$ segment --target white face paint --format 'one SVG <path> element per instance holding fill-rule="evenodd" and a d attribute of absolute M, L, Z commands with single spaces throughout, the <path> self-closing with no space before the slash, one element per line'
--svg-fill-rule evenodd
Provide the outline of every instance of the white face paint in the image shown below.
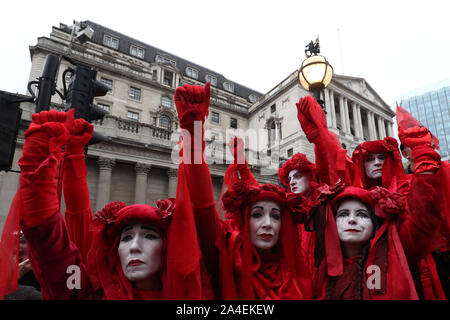
<path fill-rule="evenodd" d="M 281 225 L 281 211 L 279 205 L 272 201 L 258 201 L 251 206 L 250 213 L 249 225 L 250 239 L 252 243 L 258 251 L 266 251 L 272 249 L 278 242 Z"/>
<path fill-rule="evenodd" d="M 294 169 L 289 172 L 288 177 L 290 189 L 290 191 L 297 194 L 302 193 L 307 191 L 309 187 L 309 183 L 308 176 L 304 174 L 298 170 Z"/>
<path fill-rule="evenodd" d="M 159 273 L 162 262 L 162 239 L 156 227 L 151 225 L 133 224 L 123 229 L 120 237 L 120 241 L 118 251 L 123 272 L 128 279 L 135 282 L 137 287 L 143 289 L 147 289 L 155 283 L 155 278 L 159 278 Z"/>
<path fill-rule="evenodd" d="M 384 153 L 372 153 L 367 156 L 367 157 L 364 163 L 365 169 L 365 173 L 368 178 L 377 179 L 382 177 L 382 168 L 384 163 L 385 155 Z"/>
<path fill-rule="evenodd" d="M 335 217 L 339 238 L 344 245 L 344 250 L 347 245 L 352 245 L 360 248 L 371 238 L 374 227 L 367 208 L 362 202 L 356 199 L 349 198 L 342 201 L 337 210 Z"/>

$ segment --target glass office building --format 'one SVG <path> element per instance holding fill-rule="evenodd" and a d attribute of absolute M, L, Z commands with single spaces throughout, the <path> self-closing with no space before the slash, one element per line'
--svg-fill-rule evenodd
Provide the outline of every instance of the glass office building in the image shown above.
<path fill-rule="evenodd" d="M 401 96 L 400 106 L 407 110 L 409 112 L 435 135 L 439 139 L 440 153 L 443 160 L 449 160 L 450 142 L 450 79 L 407 93 Z"/>

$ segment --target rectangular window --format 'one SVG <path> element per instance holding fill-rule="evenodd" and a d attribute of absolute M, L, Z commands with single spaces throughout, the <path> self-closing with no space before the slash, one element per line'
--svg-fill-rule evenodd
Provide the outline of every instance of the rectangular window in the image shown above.
<path fill-rule="evenodd" d="M 103 40 L 103 44 L 112 48 L 117 49 L 119 48 L 119 39 L 105 34 Z"/>
<path fill-rule="evenodd" d="M 173 76 L 173 72 L 172 72 L 165 70 L 164 69 L 163 75 L 164 73 L 163 78 L 163 84 L 165 85 L 172 86 Z"/>
<path fill-rule="evenodd" d="M 291 148 L 287 150 L 287 157 L 290 158 L 293 156 L 293 148 Z"/>
<path fill-rule="evenodd" d="M 223 85 L 223 86 L 225 90 L 230 92 L 234 92 L 234 85 L 232 83 L 228 82 L 224 82 Z"/>
<path fill-rule="evenodd" d="M 186 70 L 186 75 L 192 78 L 197 79 L 198 79 L 198 72 L 197 70 L 190 67 L 187 67 Z"/>
<path fill-rule="evenodd" d="M 143 48 L 133 45 L 131 45 L 130 48 L 130 54 L 138 57 L 143 59 L 144 57 L 144 52 L 145 52 Z"/>
<path fill-rule="evenodd" d="M 219 123 L 220 119 L 219 114 L 220 113 L 212 111 L 211 114 L 211 121 L 215 123 Z"/>
<path fill-rule="evenodd" d="M 110 112 L 110 105 L 105 104 L 101 103 L 97 103 L 97 105 L 106 111 Z"/>
<path fill-rule="evenodd" d="M 130 87 L 129 96 L 129 98 L 135 100 L 140 101 L 141 99 L 141 89 L 133 87 Z"/>
<path fill-rule="evenodd" d="M 276 110 L 276 106 L 274 103 L 272 106 L 271 104 L 270 110 L 271 108 L 271 113 L 274 113 Z"/>
<path fill-rule="evenodd" d="M 101 82 L 109 87 L 109 91 L 107 92 L 112 92 L 113 86 L 113 80 L 108 79 L 103 77 L 101 77 L 100 79 L 100 83 Z"/>
<path fill-rule="evenodd" d="M 211 82 L 209 83 L 213 86 L 217 86 L 217 78 L 211 75 L 206 75 L 205 78 L 206 82 Z"/>
<path fill-rule="evenodd" d="M 137 112 L 132 111 L 128 111 L 127 114 L 127 119 L 135 121 L 139 121 L 139 113 Z"/>
<path fill-rule="evenodd" d="M 162 98 L 162 106 L 167 107 L 171 108 L 170 107 L 172 106 L 172 101 L 170 97 L 164 96 Z"/>
<path fill-rule="evenodd" d="M 233 118 L 230 118 L 230 127 L 236 129 L 237 129 L 237 119 Z"/>

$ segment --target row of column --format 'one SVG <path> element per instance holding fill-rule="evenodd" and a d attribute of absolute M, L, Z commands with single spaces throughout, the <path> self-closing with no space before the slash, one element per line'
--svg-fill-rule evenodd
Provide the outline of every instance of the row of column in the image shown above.
<path fill-rule="evenodd" d="M 99 174 L 97 188 L 96 207 L 96 211 L 103 209 L 106 204 L 110 202 L 110 194 L 112 170 L 116 164 L 115 159 L 100 157 L 97 162 L 99 166 Z M 148 176 L 151 170 L 151 164 L 136 163 L 135 168 L 136 177 L 135 188 L 135 196 L 134 203 L 146 204 L 146 199 Z M 168 176 L 168 197 L 176 197 L 178 170 L 176 169 L 169 168 L 167 172 Z"/>
<path fill-rule="evenodd" d="M 352 135 L 351 129 L 352 121 L 354 131 L 353 135 L 357 138 L 363 140 L 364 138 L 364 133 L 363 122 L 361 116 L 361 106 L 353 101 L 351 101 L 339 94 L 339 109 L 341 128 L 345 135 Z M 366 109 L 365 109 L 368 134 L 368 139 L 371 140 L 383 139 L 387 136 L 393 136 L 392 122 L 388 122 L 387 129 L 387 133 L 386 130 L 385 119 Z M 329 126 L 337 129 L 337 119 L 334 92 L 328 89 L 324 90 L 325 103 L 327 114 L 327 122 Z M 353 118 L 351 123 L 349 115 L 349 105 L 351 104 Z M 377 125 L 375 125 L 375 119 L 376 117 Z"/>

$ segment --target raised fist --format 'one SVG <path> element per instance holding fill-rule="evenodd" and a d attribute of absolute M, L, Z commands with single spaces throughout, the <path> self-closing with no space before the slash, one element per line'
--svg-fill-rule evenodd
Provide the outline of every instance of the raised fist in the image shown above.
<path fill-rule="evenodd" d="M 74 119 L 74 112 L 71 111 L 76 109 L 71 109 L 67 114 L 67 116 L 65 124 L 70 133 L 70 137 L 66 145 L 66 154 L 79 154 L 84 152 L 84 148 L 91 138 L 94 130 L 94 126 L 82 118 L 78 119 Z"/>
<path fill-rule="evenodd" d="M 228 142 L 228 146 L 234 158 L 237 162 L 239 164 L 243 164 L 245 163 L 244 142 L 242 138 L 238 137 L 234 137 Z"/>
<path fill-rule="evenodd" d="M 319 134 L 319 130 L 323 128 L 327 128 L 327 126 L 325 114 L 321 107 L 317 102 L 312 96 L 305 96 L 307 97 L 300 98 L 298 103 L 296 104 L 298 113 L 297 116 L 301 126 L 307 138 L 312 143 Z"/>
<path fill-rule="evenodd" d="M 211 91 L 209 81 L 204 86 L 188 85 L 188 84 L 182 87 L 177 87 L 174 98 L 180 122 L 180 127 L 186 129 L 192 129 L 194 121 L 200 121 L 204 122 L 204 118 L 209 114 L 209 109 Z"/>
<path fill-rule="evenodd" d="M 54 110 L 49 111 L 42 111 L 39 113 L 32 114 L 32 121 L 28 129 L 25 134 L 26 143 L 28 140 L 27 149 L 33 148 L 33 144 L 37 147 L 41 147 L 45 146 L 48 147 L 47 153 L 53 153 L 57 154 L 61 152 L 61 148 L 67 141 L 70 135 L 70 134 L 64 124 L 67 117 L 67 113 Z"/>
<path fill-rule="evenodd" d="M 412 127 L 405 130 L 399 130 L 399 138 L 402 144 L 412 149 L 413 148 L 420 145 L 431 145 L 432 136 L 428 129 L 422 126 L 415 126 L 417 127 Z"/>

